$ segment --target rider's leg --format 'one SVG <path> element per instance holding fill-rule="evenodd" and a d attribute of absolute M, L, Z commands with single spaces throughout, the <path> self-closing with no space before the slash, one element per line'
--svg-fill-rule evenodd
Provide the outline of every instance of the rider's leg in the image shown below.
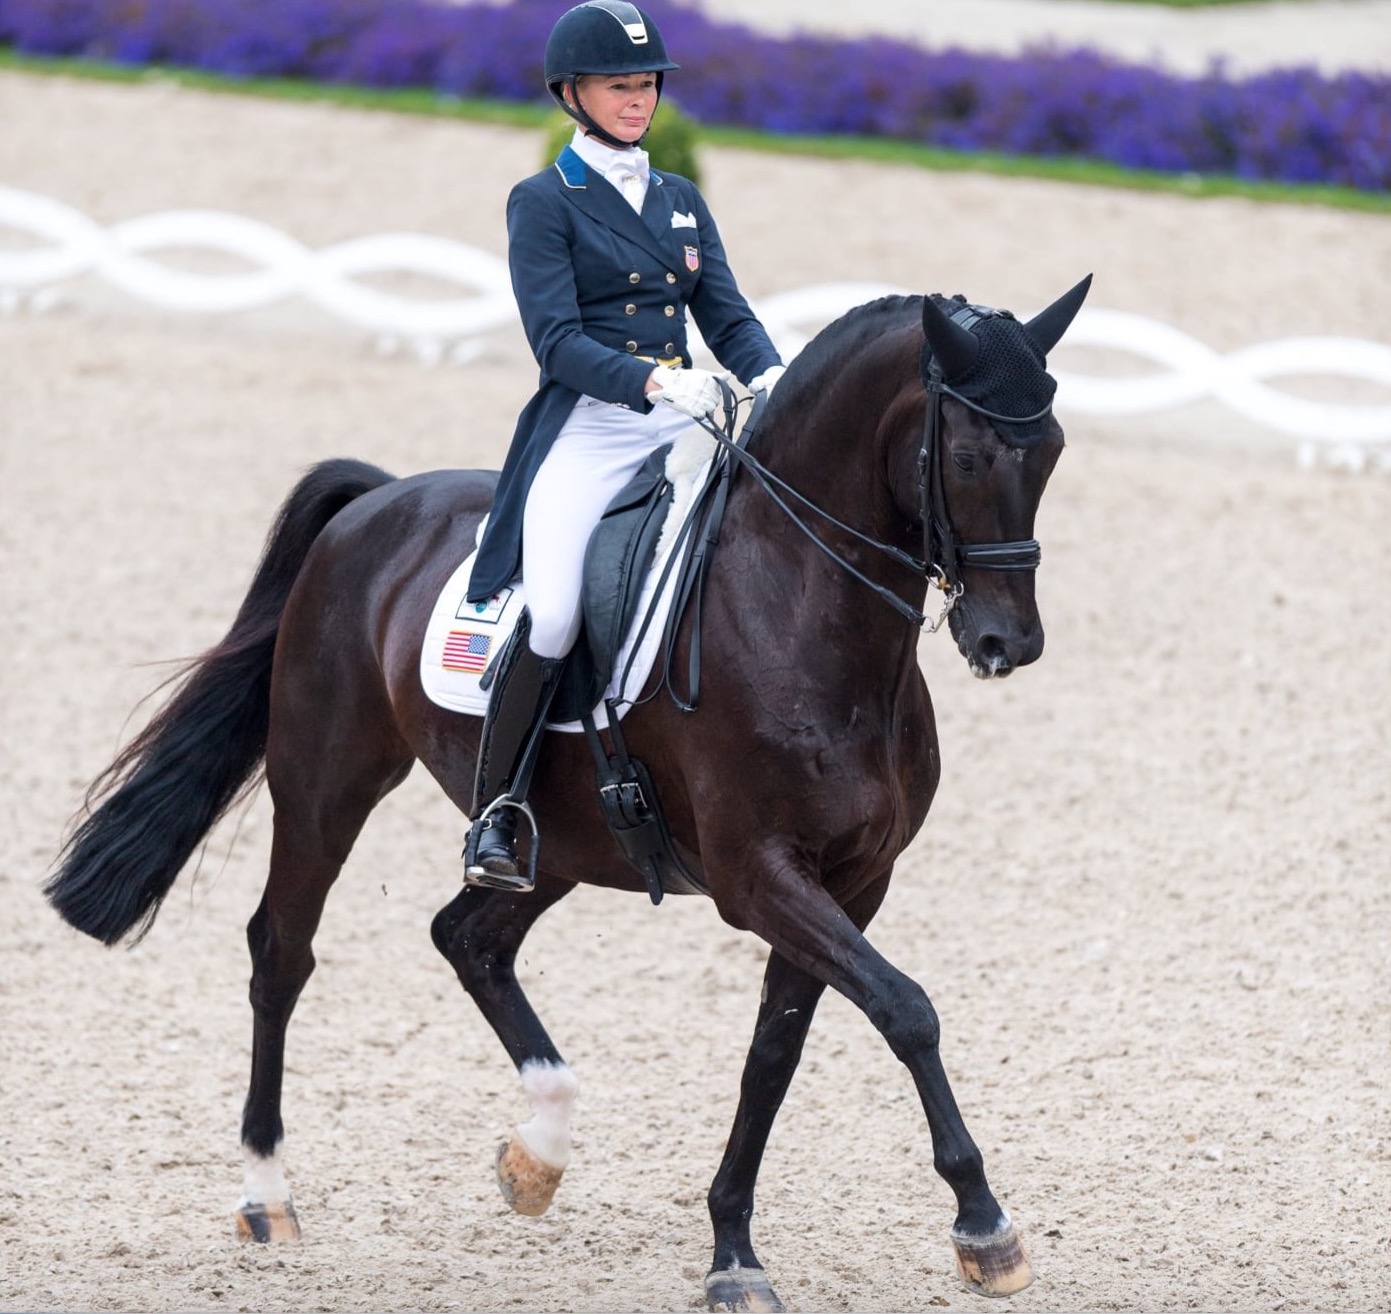
<path fill-rule="evenodd" d="M 559 681 L 565 660 L 539 657 L 529 646 L 530 616 L 524 611 L 516 632 L 499 661 L 480 742 L 474 797 L 475 828 L 466 847 L 465 883 L 526 892 L 533 886 L 529 870 L 523 870 L 517 859 L 515 840 L 518 807 L 524 802 L 547 711 Z M 507 801 L 493 807 L 504 795 Z"/>

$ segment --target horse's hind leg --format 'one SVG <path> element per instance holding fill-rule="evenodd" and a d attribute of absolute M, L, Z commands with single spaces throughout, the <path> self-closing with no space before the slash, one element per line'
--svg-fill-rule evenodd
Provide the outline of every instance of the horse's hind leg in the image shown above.
<path fill-rule="evenodd" d="M 282 1163 L 283 1128 L 281 1102 L 286 1032 L 295 1004 L 315 965 L 312 943 L 328 893 L 374 805 L 408 774 L 412 760 L 357 762 L 357 778 L 350 787 L 340 774 L 334 791 L 334 772 L 321 760 L 274 771 L 275 748 L 268 755 L 268 776 L 276 808 L 269 876 L 262 899 L 248 926 L 247 937 L 253 966 L 250 993 L 254 1018 L 251 1078 L 242 1123 L 242 1144 L 246 1165 L 243 1194 L 235 1215 L 238 1235 L 245 1240 L 272 1242 L 297 1239 L 301 1233 Z M 340 769 L 350 764 L 339 757 Z"/>
<path fill-rule="evenodd" d="M 571 883 L 542 878 L 534 891 L 521 897 L 486 888 L 468 887 L 439 913 L 432 924 L 432 938 L 518 1068 L 533 1114 L 498 1151 L 497 1169 L 499 1186 L 507 1202 L 519 1213 L 535 1216 L 546 1212 L 571 1155 L 570 1116 L 579 1084 L 549 1037 L 516 978 L 514 962 L 524 938 L 539 917 L 574 888 Z"/>

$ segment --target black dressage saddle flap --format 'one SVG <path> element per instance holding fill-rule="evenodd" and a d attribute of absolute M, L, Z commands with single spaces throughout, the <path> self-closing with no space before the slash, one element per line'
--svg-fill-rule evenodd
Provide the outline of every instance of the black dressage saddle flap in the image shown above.
<path fill-rule="evenodd" d="M 562 721 L 576 720 L 597 706 L 612 675 L 625 638 L 633 623 L 645 578 L 650 569 L 673 498 L 673 488 L 664 471 L 670 443 L 653 452 L 630 481 L 611 502 L 590 538 L 585 555 L 582 593 L 584 621 L 581 639 L 571 654 L 550 719 Z"/>
<path fill-rule="evenodd" d="M 612 671 L 635 614 L 644 579 L 652 565 L 658 543 L 673 500 L 673 487 L 664 470 L 671 447 L 667 445 L 653 452 L 626 488 L 611 502 L 587 546 L 584 573 L 584 625 L 593 661 L 607 673 Z"/>

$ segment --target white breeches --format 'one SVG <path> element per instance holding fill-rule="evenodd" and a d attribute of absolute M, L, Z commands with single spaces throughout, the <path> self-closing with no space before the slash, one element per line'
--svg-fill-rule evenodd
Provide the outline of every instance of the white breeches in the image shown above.
<path fill-rule="evenodd" d="M 608 505 L 653 451 L 674 439 L 694 421 L 669 405 L 657 404 L 647 415 L 582 395 L 538 471 L 528 493 L 523 526 L 522 576 L 531 620 L 530 648 L 539 657 L 554 658 L 567 654 L 579 635 L 584 553 L 589 537 Z"/>

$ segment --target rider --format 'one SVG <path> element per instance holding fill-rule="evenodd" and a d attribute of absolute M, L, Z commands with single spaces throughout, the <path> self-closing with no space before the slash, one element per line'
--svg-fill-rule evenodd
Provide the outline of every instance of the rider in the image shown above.
<path fill-rule="evenodd" d="M 480 743 L 465 882 L 513 890 L 530 888 L 514 849 L 517 807 L 524 799 L 535 747 L 565 659 L 579 634 L 583 558 L 588 539 L 608 504 L 654 450 L 721 405 L 720 375 L 692 367 L 685 330 L 688 308 L 716 359 L 755 392 L 770 389 L 783 372 L 779 354 L 737 287 L 708 206 L 691 180 L 650 168 L 642 145 L 660 96 L 665 72 L 675 69 L 656 26 L 643 10 L 621 0 L 591 0 L 564 13 L 549 36 L 544 61 L 546 88 L 578 126 L 553 165 L 516 185 L 508 201 L 509 265 L 523 325 L 540 369 L 540 388 L 519 417 L 472 574 L 469 600 L 482 602 L 523 576 L 528 607 L 498 665 Z M 509 801 L 480 816 L 480 811 L 501 797 Z"/>

